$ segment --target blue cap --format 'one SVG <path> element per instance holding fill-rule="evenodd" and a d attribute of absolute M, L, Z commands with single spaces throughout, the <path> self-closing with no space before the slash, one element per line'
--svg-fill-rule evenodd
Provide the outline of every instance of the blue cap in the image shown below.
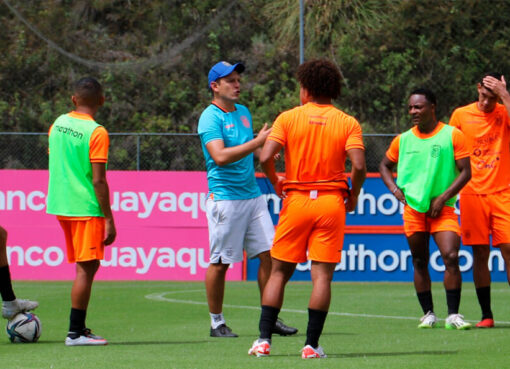
<path fill-rule="evenodd" d="M 233 65 L 225 61 L 221 61 L 214 65 L 210 70 L 208 76 L 208 87 L 210 88 L 211 83 L 219 79 L 227 76 L 234 71 L 241 73 L 245 70 L 245 66 L 241 63 L 237 63 Z"/>

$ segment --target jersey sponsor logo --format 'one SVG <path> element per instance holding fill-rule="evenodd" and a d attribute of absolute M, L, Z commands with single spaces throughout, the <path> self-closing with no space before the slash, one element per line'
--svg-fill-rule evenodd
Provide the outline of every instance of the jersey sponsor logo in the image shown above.
<path fill-rule="evenodd" d="M 67 127 L 63 127 L 59 125 L 55 125 L 53 129 L 55 129 L 59 132 L 73 137 L 78 139 L 82 139 L 83 137 L 83 133 L 77 131 Z"/>
<path fill-rule="evenodd" d="M 318 125 L 326 125 L 327 117 L 319 116 L 311 116 L 310 115 L 309 124 Z"/>
<path fill-rule="evenodd" d="M 241 116 L 241 120 L 243 124 L 246 128 L 250 128 L 250 123 L 247 117 L 245 116 Z"/>

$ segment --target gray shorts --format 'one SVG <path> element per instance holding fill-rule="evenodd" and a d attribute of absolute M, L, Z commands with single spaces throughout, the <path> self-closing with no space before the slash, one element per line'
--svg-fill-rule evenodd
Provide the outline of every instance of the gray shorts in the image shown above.
<path fill-rule="evenodd" d="M 262 252 L 270 250 L 274 236 L 274 226 L 268 210 L 267 204 L 263 196 L 246 200 L 225 200 L 215 201 L 209 198 L 206 201 L 206 213 L 208 221 L 210 252 L 210 263 L 217 263 L 228 264 L 243 261 L 243 249 L 246 251 L 248 258 L 253 258 Z"/>

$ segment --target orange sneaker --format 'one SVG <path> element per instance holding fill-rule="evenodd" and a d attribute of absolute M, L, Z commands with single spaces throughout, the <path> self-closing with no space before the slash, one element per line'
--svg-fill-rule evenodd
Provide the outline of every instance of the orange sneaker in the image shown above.
<path fill-rule="evenodd" d="M 494 320 L 490 318 L 486 318 L 488 319 L 484 319 L 477 323 L 476 326 L 478 328 L 493 328 L 494 326 Z"/>

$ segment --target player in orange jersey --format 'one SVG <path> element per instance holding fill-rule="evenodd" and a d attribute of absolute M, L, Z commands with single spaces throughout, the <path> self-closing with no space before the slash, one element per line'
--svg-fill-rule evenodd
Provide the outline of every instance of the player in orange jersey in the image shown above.
<path fill-rule="evenodd" d="M 116 230 L 110 205 L 109 188 L 106 177 L 106 168 L 109 142 L 107 130 L 95 121 L 93 117 L 104 102 L 103 87 L 93 78 L 82 78 L 75 84 L 72 100 L 76 110 L 60 116 L 51 126 L 49 134 L 49 177 L 47 213 L 56 215 L 65 234 L 68 261 L 76 264 L 76 274 L 71 291 L 71 308 L 69 332 L 65 340 L 66 346 L 99 345 L 107 345 L 107 340 L 92 333 L 85 324 L 87 310 L 94 278 L 104 254 L 104 246 L 113 243 L 116 237 Z"/>
<path fill-rule="evenodd" d="M 320 358 L 326 356 L 319 342 L 331 300 L 331 282 L 336 264 L 340 261 L 343 239 L 346 212 L 353 211 L 357 202 L 357 198 L 366 175 L 366 169 L 361 127 L 356 120 L 333 106 L 331 101 L 340 95 L 341 77 L 339 70 L 332 62 L 325 60 L 311 60 L 299 66 L 297 76 L 300 86 L 300 98 L 303 105 L 282 113 L 275 121 L 271 133 L 265 143 L 260 158 L 263 169 L 280 197 L 284 198 L 280 217 L 271 251 L 272 263 L 271 274 L 263 293 L 260 323 L 260 336 L 253 344 L 248 354 L 259 356 L 269 356 L 271 341 L 271 331 L 283 303 L 284 290 L 298 263 L 311 259 L 311 275 L 313 287 L 308 306 L 309 318 L 305 346 L 302 350 L 302 358 Z M 273 156 L 284 148 L 286 169 L 284 178 L 276 175 Z M 345 163 L 347 156 L 352 164 L 350 189 L 345 171 Z"/>
<path fill-rule="evenodd" d="M 510 95 L 507 90 L 505 78 L 499 73 L 485 73 L 477 85 L 478 101 L 456 109 L 451 116 L 450 124 L 464 132 L 471 157 L 472 179 L 461 192 L 460 203 L 462 240 L 465 245 L 472 246 L 474 263 L 473 274 L 477 295 L 482 312 L 482 319 L 476 326 L 482 328 L 490 328 L 494 326 L 490 297 L 491 276 L 488 266 L 491 238 L 493 246 L 499 248 L 505 262 L 508 280 L 510 283 L 510 116 Z"/>

